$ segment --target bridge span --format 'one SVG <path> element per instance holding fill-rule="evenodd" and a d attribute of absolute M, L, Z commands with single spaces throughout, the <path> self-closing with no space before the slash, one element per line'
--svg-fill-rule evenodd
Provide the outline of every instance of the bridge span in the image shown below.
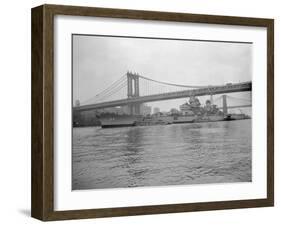
<path fill-rule="evenodd" d="M 202 88 L 183 90 L 185 91 L 170 92 L 159 94 L 150 95 L 144 96 L 131 96 L 127 98 L 118 100 L 104 102 L 80 106 L 72 108 L 75 111 L 84 111 L 100 109 L 121 106 L 130 105 L 134 105 L 149 102 L 153 102 L 157 101 L 175 99 L 184 98 L 192 96 L 200 96 L 220 94 L 240 92 L 251 91 L 252 89 L 252 82 L 245 82 L 241 83 L 234 83 L 225 85 L 217 86 L 210 86 Z"/>

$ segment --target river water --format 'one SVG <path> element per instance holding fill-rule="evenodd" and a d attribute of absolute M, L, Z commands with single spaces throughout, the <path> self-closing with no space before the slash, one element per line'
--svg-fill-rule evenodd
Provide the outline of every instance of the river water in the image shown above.
<path fill-rule="evenodd" d="M 251 156 L 252 156 L 251 145 L 251 120 L 243 120 L 239 121 L 229 121 L 183 124 L 179 124 L 121 128 L 104 129 L 96 127 L 73 128 L 72 178 L 72 190 L 83 189 L 120 188 L 143 186 L 182 185 L 186 184 L 211 183 L 244 182 L 250 182 L 252 177 Z"/>

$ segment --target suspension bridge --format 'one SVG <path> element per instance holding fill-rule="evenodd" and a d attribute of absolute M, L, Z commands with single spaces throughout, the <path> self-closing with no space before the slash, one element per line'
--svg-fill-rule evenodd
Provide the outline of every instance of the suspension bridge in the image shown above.
<path fill-rule="evenodd" d="M 132 72 L 128 72 L 105 89 L 89 99 L 80 103 L 74 107 L 74 111 L 83 111 L 103 109 L 108 108 L 122 106 L 128 106 L 130 114 L 140 114 L 140 107 L 142 103 L 150 102 L 183 98 L 194 96 L 204 96 L 209 95 L 211 96 L 219 94 L 224 94 L 216 100 L 222 99 L 222 108 L 224 113 L 227 113 L 227 109 L 236 108 L 251 107 L 251 103 L 242 104 L 235 106 L 227 106 L 227 99 L 235 98 L 225 94 L 227 93 L 246 92 L 252 91 L 252 82 L 229 83 L 224 85 L 211 85 L 205 86 L 177 84 L 154 80 Z"/>

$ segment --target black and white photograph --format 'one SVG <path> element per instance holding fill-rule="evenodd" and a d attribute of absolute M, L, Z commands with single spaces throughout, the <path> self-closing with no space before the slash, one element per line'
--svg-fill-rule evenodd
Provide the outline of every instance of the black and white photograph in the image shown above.
<path fill-rule="evenodd" d="M 219 40 L 174 39 L 169 38 L 116 36 L 89 34 L 72 34 L 72 190 L 129 188 L 134 187 L 165 186 L 228 183 L 247 183 L 252 182 L 252 65 L 253 43 Z"/>

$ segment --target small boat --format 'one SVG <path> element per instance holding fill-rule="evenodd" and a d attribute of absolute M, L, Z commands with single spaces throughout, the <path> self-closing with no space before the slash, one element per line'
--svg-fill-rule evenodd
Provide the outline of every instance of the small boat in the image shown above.
<path fill-rule="evenodd" d="M 232 121 L 237 119 L 233 118 L 231 115 L 227 115 L 224 117 L 224 121 Z"/>

